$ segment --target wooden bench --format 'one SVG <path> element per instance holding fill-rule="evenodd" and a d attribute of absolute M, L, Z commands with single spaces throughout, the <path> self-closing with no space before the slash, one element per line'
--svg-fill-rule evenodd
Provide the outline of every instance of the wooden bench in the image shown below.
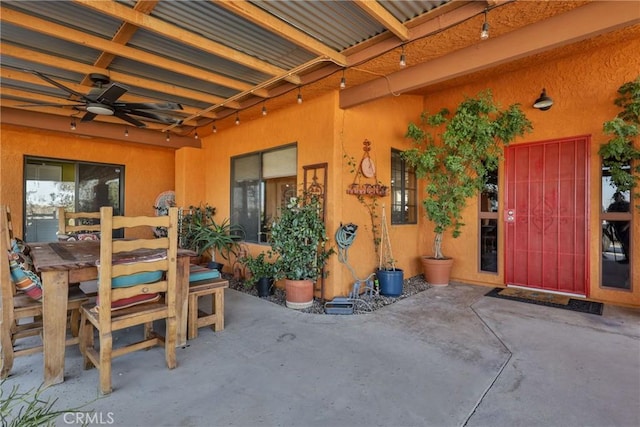
<path fill-rule="evenodd" d="M 188 304 L 188 314 L 187 339 L 193 339 L 197 337 L 199 328 L 206 326 L 211 326 L 213 331 L 220 331 L 224 329 L 224 289 L 229 287 L 229 281 L 217 277 L 216 279 L 207 279 L 190 283 L 189 287 Z M 198 309 L 198 302 L 199 298 L 211 294 L 212 300 L 211 314 Z"/>

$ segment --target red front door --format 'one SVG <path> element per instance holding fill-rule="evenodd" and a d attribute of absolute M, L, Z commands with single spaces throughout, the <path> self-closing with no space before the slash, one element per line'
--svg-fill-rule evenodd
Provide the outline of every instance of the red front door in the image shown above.
<path fill-rule="evenodd" d="M 505 279 L 507 285 L 516 285 L 550 291 L 587 295 L 588 285 L 588 246 L 587 242 L 588 216 L 588 158 L 589 136 L 538 143 L 509 146 L 506 151 L 506 188 L 504 218 L 505 226 Z"/>

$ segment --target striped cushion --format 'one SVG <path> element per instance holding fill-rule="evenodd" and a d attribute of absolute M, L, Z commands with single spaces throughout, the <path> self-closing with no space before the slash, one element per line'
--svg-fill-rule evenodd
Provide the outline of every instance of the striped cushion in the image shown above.
<path fill-rule="evenodd" d="M 23 292 L 33 299 L 37 301 L 41 300 L 42 296 L 42 285 L 41 280 L 37 274 L 32 271 L 33 265 L 31 258 L 25 253 L 26 245 L 18 239 L 11 239 L 11 249 L 8 254 L 10 267 L 10 272 L 11 278 L 18 291 Z"/>

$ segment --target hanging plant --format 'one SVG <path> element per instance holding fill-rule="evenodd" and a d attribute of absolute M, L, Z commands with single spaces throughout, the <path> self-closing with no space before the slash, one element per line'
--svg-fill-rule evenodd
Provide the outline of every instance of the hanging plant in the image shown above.
<path fill-rule="evenodd" d="M 607 135 L 611 135 L 611 139 L 600 146 L 599 154 L 602 158 L 603 166 L 609 169 L 611 177 L 611 185 L 615 187 L 617 192 L 629 192 L 635 197 L 640 197 L 640 193 L 634 192 L 640 178 L 640 149 L 633 144 L 640 132 L 640 75 L 635 80 L 624 84 L 617 90 L 619 95 L 613 103 L 623 109 L 613 120 L 603 122 L 603 132 Z M 640 205 L 635 206 L 640 210 Z"/>

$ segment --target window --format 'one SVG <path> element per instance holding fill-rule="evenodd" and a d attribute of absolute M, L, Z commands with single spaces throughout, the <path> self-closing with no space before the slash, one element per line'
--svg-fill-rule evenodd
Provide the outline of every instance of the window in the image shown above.
<path fill-rule="evenodd" d="M 392 149 L 391 154 L 391 224 L 417 224 L 417 190 L 415 170 L 407 164 L 401 155 L 401 151 Z"/>
<path fill-rule="evenodd" d="M 600 221 L 602 229 L 601 238 L 601 286 L 628 290 L 631 289 L 630 279 L 631 275 L 629 259 L 631 259 L 632 247 L 631 231 L 632 227 L 632 213 L 630 209 L 630 191 L 621 192 L 612 184 L 608 168 L 602 166 L 601 187 L 601 209 Z"/>
<path fill-rule="evenodd" d="M 297 147 L 291 145 L 281 148 L 231 158 L 231 203 L 232 209 L 231 222 L 243 227 L 246 241 L 260 243 L 268 243 L 270 224 L 279 214 L 282 207 L 286 205 L 291 197 L 295 197 L 297 193 Z"/>
<path fill-rule="evenodd" d="M 498 273 L 498 258 L 497 247 L 498 225 L 498 170 L 488 172 L 488 181 L 486 187 L 480 194 L 479 215 L 479 228 L 480 232 L 479 251 L 479 260 L 480 270 L 484 272 Z"/>
<path fill-rule="evenodd" d="M 26 242 L 57 240 L 58 220 L 56 216 L 58 206 L 74 212 L 96 212 L 102 206 L 114 206 L 114 214 L 121 214 L 124 197 L 124 166 L 29 157 L 25 157 L 24 174 L 25 203 L 23 236 Z"/>

